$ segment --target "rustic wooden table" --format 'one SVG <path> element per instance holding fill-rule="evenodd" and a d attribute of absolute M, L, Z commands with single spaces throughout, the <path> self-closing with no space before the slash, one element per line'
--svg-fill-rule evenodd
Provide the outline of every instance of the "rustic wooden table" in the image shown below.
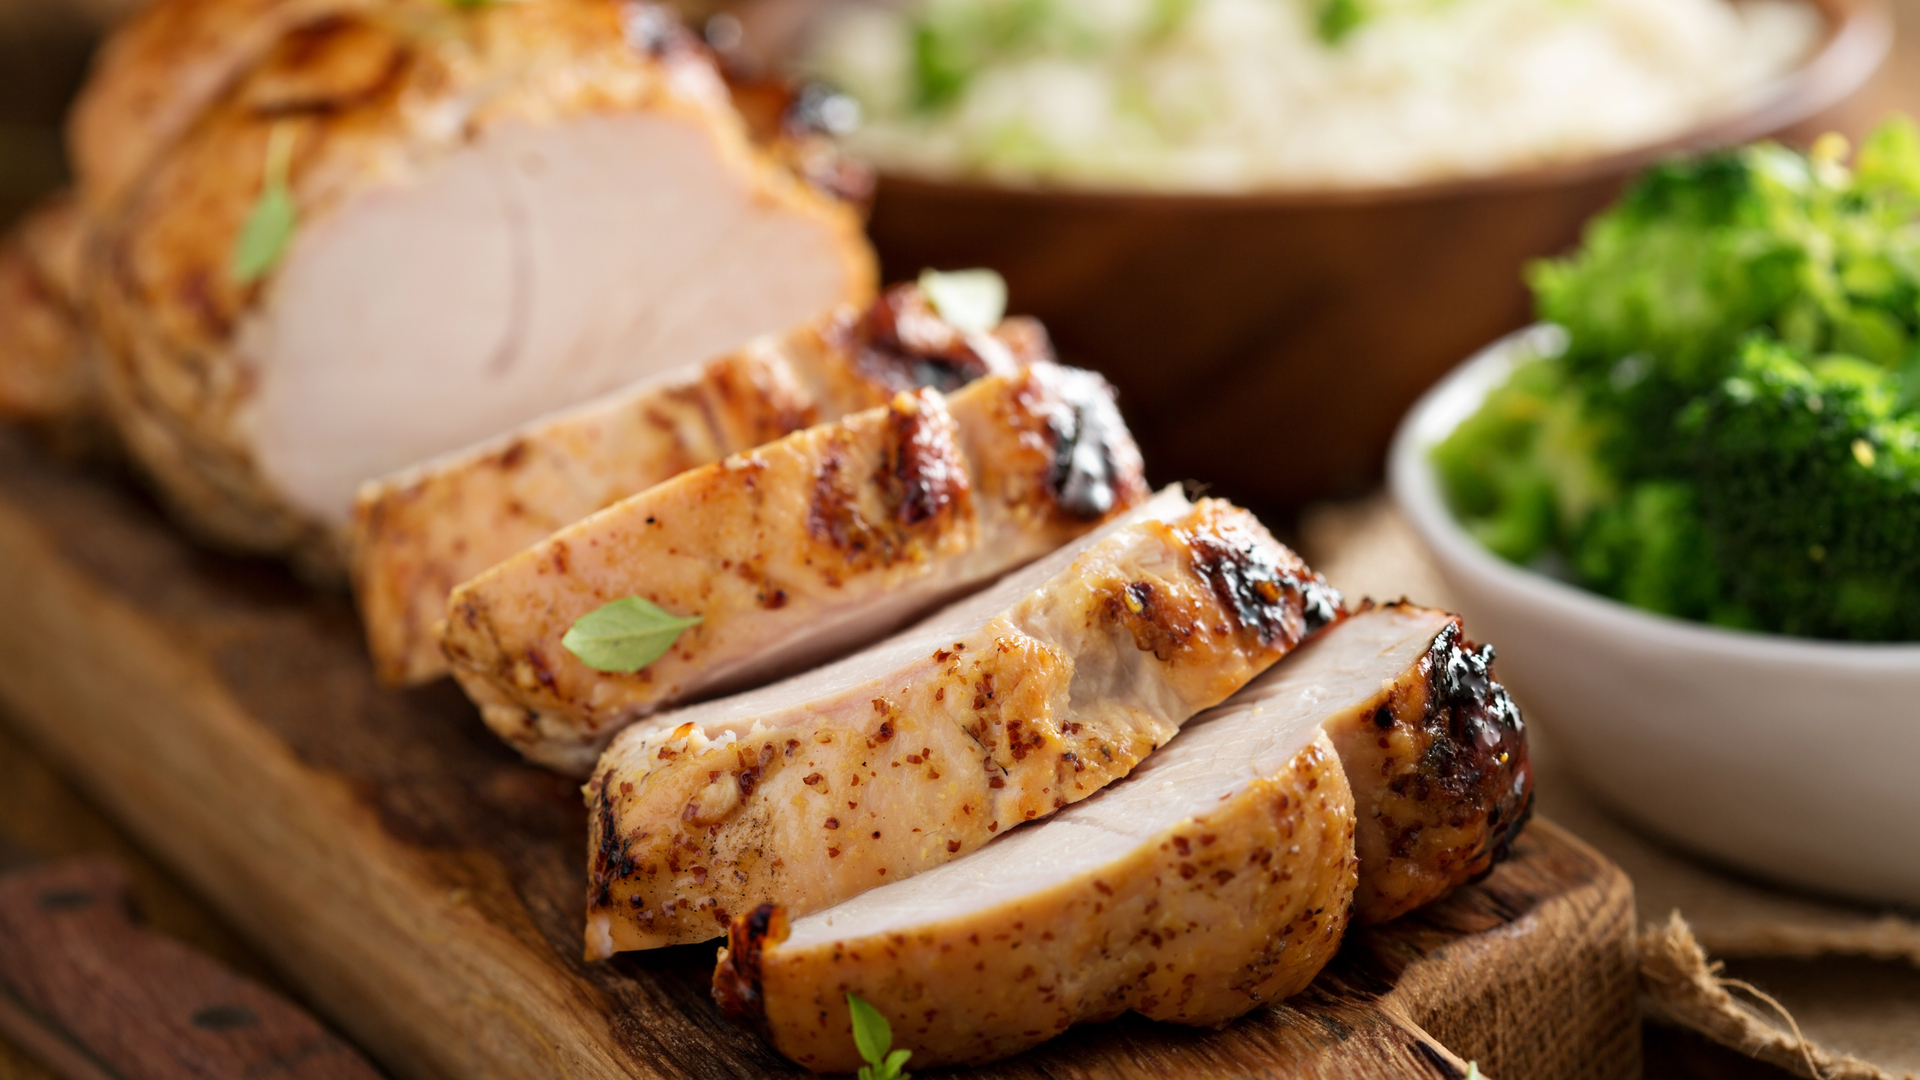
<path fill-rule="evenodd" d="M 285 984 L 218 916 L 136 845 L 49 765 L 38 749 L 24 741 L 8 718 L 0 715 L 0 864 L 19 858 L 48 860 L 90 852 L 115 855 L 131 872 L 134 906 L 151 926 L 218 959 L 238 971 L 285 990 Z M 56 123 L 65 99 L 82 73 L 91 19 L 125 5 L 127 0 L 0 0 L 0 224 L 61 178 Z M 1786 1075 L 1741 1059 L 1689 1034 L 1650 1027 L 1645 1035 L 1648 1080 L 1685 1077 L 1758 1079 Z M 1892 108 L 1920 115 L 1920 0 L 1896 0 L 1901 25 L 1894 53 L 1854 112 L 1860 127 Z M 51 1074 L 0 1040 L 0 1080 L 50 1080 Z"/>

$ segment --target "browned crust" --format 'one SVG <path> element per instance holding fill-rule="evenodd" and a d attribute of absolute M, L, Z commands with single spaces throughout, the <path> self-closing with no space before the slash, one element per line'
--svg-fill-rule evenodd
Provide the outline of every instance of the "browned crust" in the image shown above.
<path fill-rule="evenodd" d="M 1437 900 L 1459 886 L 1481 878 L 1507 855 L 1533 808 L 1532 772 L 1524 722 L 1507 691 L 1492 676 L 1493 649 L 1467 640 L 1458 616 L 1451 616 L 1413 671 L 1382 692 L 1371 722 L 1333 733 L 1355 789 L 1360 812 L 1358 842 L 1363 873 L 1356 897 L 1356 920 L 1363 924 L 1380 923 Z"/>
<path fill-rule="evenodd" d="M 728 927 L 728 944 L 718 951 L 712 990 L 713 998 L 725 1013 L 736 1020 L 764 1033 L 765 1023 L 762 965 L 764 950 L 788 939 L 790 928 L 785 909 L 775 904 L 763 904 L 736 918 Z"/>

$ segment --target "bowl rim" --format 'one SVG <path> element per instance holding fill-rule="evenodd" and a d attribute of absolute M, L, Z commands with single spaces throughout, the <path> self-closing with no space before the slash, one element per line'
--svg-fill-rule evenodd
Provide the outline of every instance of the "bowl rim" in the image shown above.
<path fill-rule="evenodd" d="M 1131 212 L 1301 208 L 1439 200 L 1579 184 L 1634 172 L 1673 154 L 1749 142 L 1812 118 L 1858 91 L 1879 69 L 1891 49 L 1894 31 L 1891 0 L 1801 0 L 1822 12 L 1828 32 L 1801 64 L 1742 95 L 1723 112 L 1667 139 L 1598 155 L 1505 171 L 1447 177 L 1431 181 L 1316 188 L 1275 186 L 1236 191 L 1191 191 L 1033 183 L 1002 183 L 976 178 L 946 179 L 909 171 L 877 170 L 880 193 L 960 196 L 1039 208 L 1067 205 Z"/>
<path fill-rule="evenodd" d="M 1389 484 L 1392 496 L 1444 568 L 1448 563 L 1534 606 L 1548 608 L 1613 633 L 1687 652 L 1796 665 L 1842 666 L 1866 672 L 1906 671 L 1920 665 L 1920 643 L 1831 641 L 1714 626 L 1647 611 L 1511 563 L 1489 552 L 1458 523 L 1443 499 L 1428 451 L 1477 409 L 1488 393 L 1503 381 L 1521 359 L 1564 340 L 1564 330 L 1550 324 L 1538 324 L 1502 337 L 1462 363 L 1422 396 L 1400 424 L 1389 452 Z"/>

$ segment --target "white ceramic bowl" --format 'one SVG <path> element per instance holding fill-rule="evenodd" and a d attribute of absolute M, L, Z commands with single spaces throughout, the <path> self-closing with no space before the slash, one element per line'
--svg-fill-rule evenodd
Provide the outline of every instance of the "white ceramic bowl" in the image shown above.
<path fill-rule="evenodd" d="M 1815 890 L 1864 900 L 1920 905 L 1920 646 L 1836 643 L 1720 629 L 1648 613 L 1501 560 L 1480 546 L 1452 519 L 1428 455 L 1505 377 L 1517 360 L 1559 332 L 1538 327 L 1502 340 L 1458 368 L 1424 397 L 1402 423 L 1390 456 L 1393 496 L 1430 548 L 1466 615 L 1474 638 L 1495 643 L 1502 681 L 1549 726 L 1558 753 L 1616 812 L 1677 843 L 1737 869 Z"/>

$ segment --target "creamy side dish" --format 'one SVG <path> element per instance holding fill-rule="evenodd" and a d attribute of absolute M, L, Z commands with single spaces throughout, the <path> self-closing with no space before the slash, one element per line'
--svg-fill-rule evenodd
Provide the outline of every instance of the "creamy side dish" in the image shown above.
<path fill-rule="evenodd" d="M 1661 140 L 1723 113 L 1804 58 L 1821 38 L 1822 17 L 1802 0 L 1151 0 L 913 0 L 902 4 L 845 4 L 818 34 L 810 53 L 811 70 L 859 99 L 867 116 L 851 147 L 886 170 L 938 177 L 978 177 L 1011 183 L 1163 190 L 1373 186 L 1482 174 L 1587 156 Z"/>

